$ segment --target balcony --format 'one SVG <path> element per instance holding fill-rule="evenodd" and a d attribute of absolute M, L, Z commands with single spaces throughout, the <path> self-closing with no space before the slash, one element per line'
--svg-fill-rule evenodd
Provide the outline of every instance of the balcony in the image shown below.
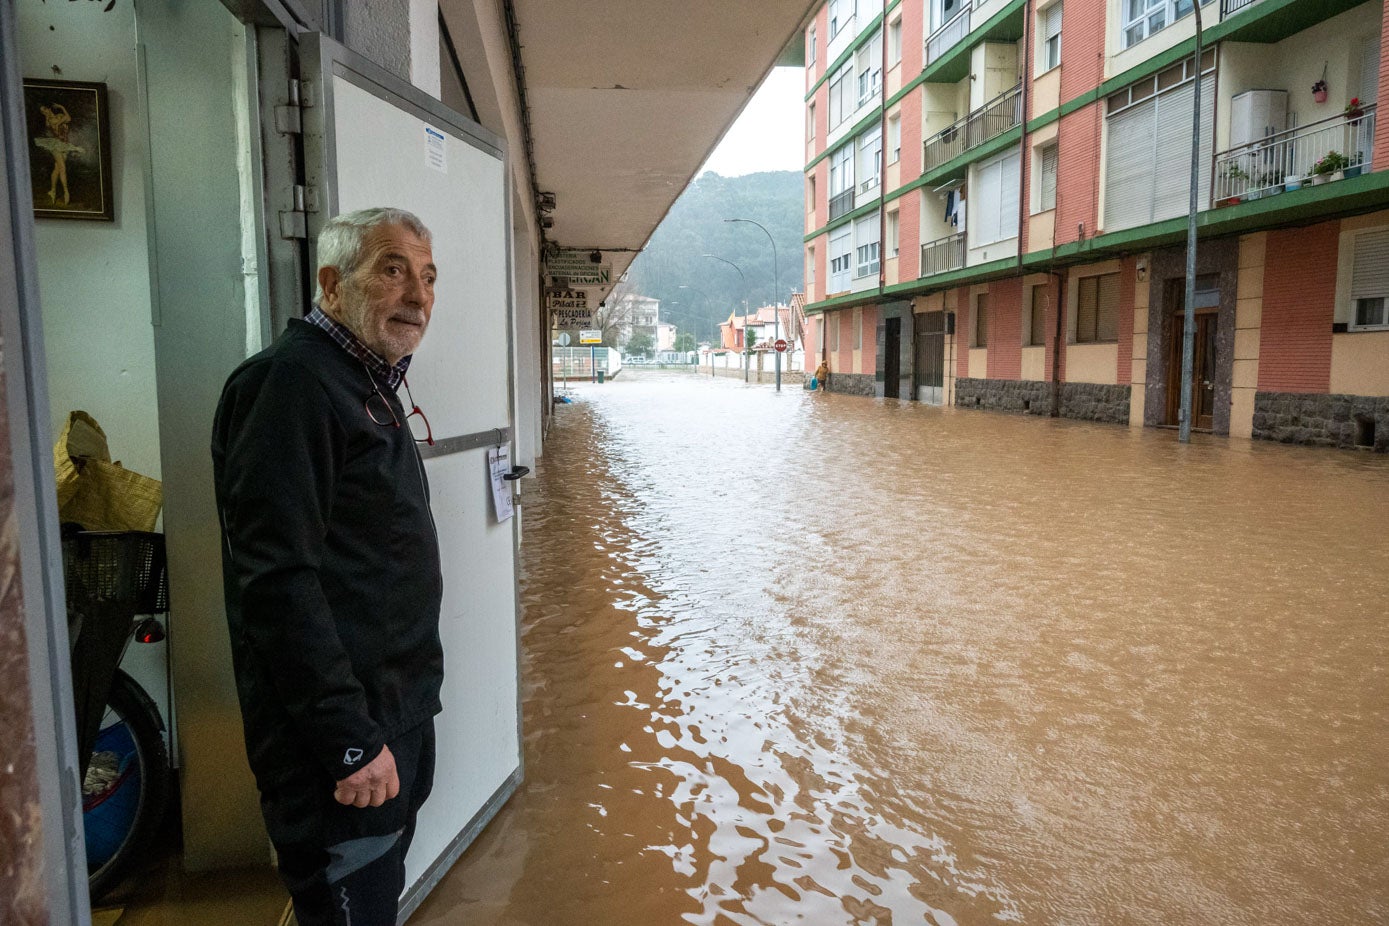
<path fill-rule="evenodd" d="M 961 41 L 969 34 L 971 26 L 970 6 L 966 5 L 962 11 L 927 38 L 925 46 L 925 64 L 928 65 L 935 61 Z"/>
<path fill-rule="evenodd" d="M 1259 0 L 1221 0 L 1220 12 L 1222 21 L 1235 13 L 1252 5 Z"/>
<path fill-rule="evenodd" d="M 966 236 L 965 231 L 922 245 L 920 278 L 963 268 L 966 260 Z"/>
<path fill-rule="evenodd" d="M 924 147 L 924 164 L 926 173 L 1020 124 L 1022 105 L 1021 84 L 1018 84 L 925 142 Z"/>
<path fill-rule="evenodd" d="M 1258 140 L 1214 155 L 1213 200 L 1218 206 L 1296 189 L 1309 183 L 1321 183 L 1335 176 L 1335 171 L 1327 171 L 1320 180 L 1313 172 L 1318 161 L 1330 154 L 1340 155 L 1344 160 L 1339 169 L 1343 176 L 1353 176 L 1369 171 L 1375 131 L 1376 107 L 1371 103 L 1355 117 L 1340 115 Z"/>
<path fill-rule="evenodd" d="M 855 195 L 853 187 L 829 199 L 829 220 L 832 221 L 852 211 L 854 207 Z"/>

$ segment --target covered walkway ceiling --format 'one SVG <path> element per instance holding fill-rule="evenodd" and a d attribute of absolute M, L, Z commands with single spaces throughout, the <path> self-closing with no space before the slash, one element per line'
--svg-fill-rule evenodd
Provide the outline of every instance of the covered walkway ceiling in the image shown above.
<path fill-rule="evenodd" d="M 538 185 L 557 199 L 548 239 L 570 249 L 640 249 L 784 51 L 793 59 L 800 55 L 800 28 L 816 0 L 706 0 L 697 3 L 654 0 L 513 0 L 532 130 Z M 615 277 L 628 266 L 634 253 L 612 253 Z"/>

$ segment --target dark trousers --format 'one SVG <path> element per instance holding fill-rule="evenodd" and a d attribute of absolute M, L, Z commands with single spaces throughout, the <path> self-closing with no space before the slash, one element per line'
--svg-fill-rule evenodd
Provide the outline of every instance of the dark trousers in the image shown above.
<path fill-rule="evenodd" d="M 395 926 L 400 895 L 404 888 L 406 854 L 414 832 L 417 814 L 431 790 L 435 759 L 435 733 L 432 719 L 388 743 L 395 760 L 400 783 L 400 794 L 379 807 L 358 808 L 339 804 L 333 797 L 335 783 L 322 771 L 306 769 L 303 775 L 261 793 L 262 811 L 278 857 L 279 873 L 291 896 L 299 926 Z"/>

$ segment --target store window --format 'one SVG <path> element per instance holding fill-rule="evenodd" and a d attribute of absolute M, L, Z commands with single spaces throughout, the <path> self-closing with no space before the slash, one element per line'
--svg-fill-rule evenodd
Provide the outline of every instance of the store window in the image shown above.
<path fill-rule="evenodd" d="M 1024 328 L 1025 339 L 1024 346 L 1041 346 L 1045 345 L 1046 319 L 1046 313 L 1048 305 L 1048 287 L 1044 284 L 1031 286 L 1026 322 Z"/>
<path fill-rule="evenodd" d="M 1117 272 L 1095 276 L 1084 277 L 1079 280 L 1074 343 L 1079 344 L 1112 342 L 1117 341 L 1118 331 L 1120 276 Z"/>

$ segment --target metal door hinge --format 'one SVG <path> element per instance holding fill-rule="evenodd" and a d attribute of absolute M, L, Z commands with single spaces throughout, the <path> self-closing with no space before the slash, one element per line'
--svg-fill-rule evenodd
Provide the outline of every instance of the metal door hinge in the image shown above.
<path fill-rule="evenodd" d="M 301 134 L 302 132 L 301 93 L 300 81 L 293 79 L 288 82 L 287 104 L 274 106 L 275 130 L 281 134 Z"/>
<path fill-rule="evenodd" d="M 305 186 L 296 184 L 293 188 L 293 210 L 279 212 L 280 234 L 281 238 L 288 239 L 307 239 L 307 228 L 305 204 L 306 200 Z"/>

